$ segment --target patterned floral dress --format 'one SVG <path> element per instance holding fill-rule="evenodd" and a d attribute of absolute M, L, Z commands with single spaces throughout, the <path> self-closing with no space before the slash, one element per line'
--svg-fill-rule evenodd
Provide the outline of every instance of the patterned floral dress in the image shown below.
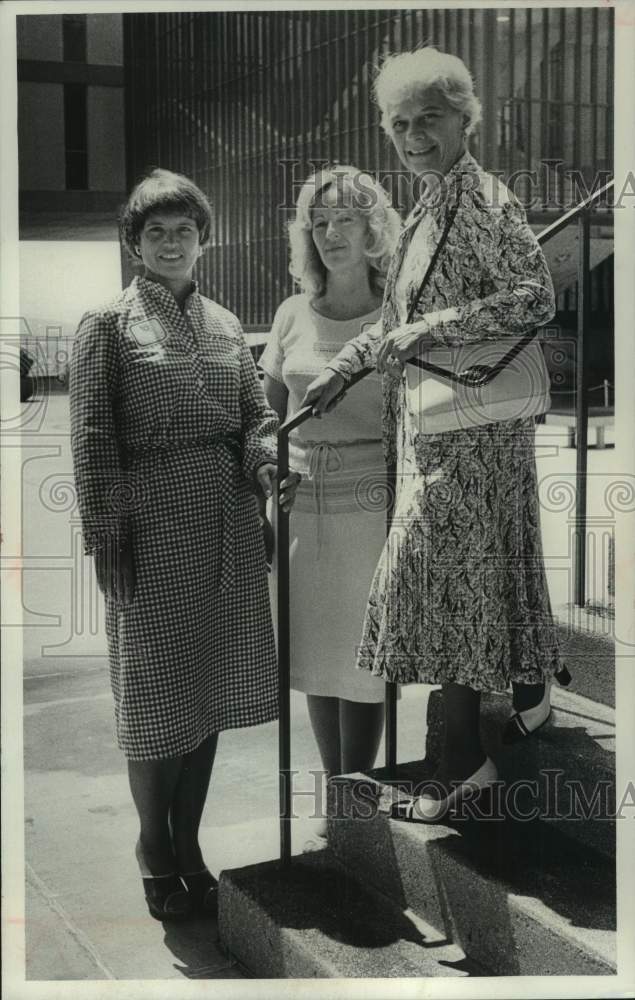
<path fill-rule="evenodd" d="M 384 452 L 388 465 L 396 469 L 396 494 L 391 529 L 371 586 L 357 666 L 390 681 L 439 684 L 453 681 L 483 691 L 504 691 L 512 680 L 532 684 L 559 669 L 558 648 L 543 563 L 534 448 L 534 418 L 502 422 L 447 433 L 423 434 L 405 407 L 404 377 L 385 376 L 383 390 Z M 456 219 L 416 310 L 415 319 L 425 317 L 437 346 L 449 347 L 525 333 L 554 316 L 554 294 L 548 268 L 519 203 L 501 182 L 484 172 L 467 152 L 445 176 L 433 199 L 422 199 L 405 222 L 387 279 L 381 333 L 370 330 L 351 341 L 328 366 L 346 377 L 373 364 L 382 337 L 406 321 L 404 305 L 415 298 L 426 264 L 443 229 L 448 205 L 458 203 Z M 408 261 L 408 249 L 422 219 L 430 236 L 423 262 L 420 246 Z M 405 304 L 399 277 L 403 266 L 407 268 Z"/>
<path fill-rule="evenodd" d="M 276 653 L 268 597 L 265 553 L 254 488 L 254 471 L 265 460 L 275 461 L 277 418 L 267 404 L 237 318 L 193 289 L 182 312 L 169 290 L 153 281 L 137 277 L 114 303 L 82 317 L 71 361 L 71 443 L 86 552 L 95 552 L 107 533 L 124 532 L 132 537 L 137 591 L 128 606 L 106 597 L 106 630 L 119 745 L 130 760 L 174 757 L 194 749 L 213 732 L 267 722 L 277 717 Z"/>

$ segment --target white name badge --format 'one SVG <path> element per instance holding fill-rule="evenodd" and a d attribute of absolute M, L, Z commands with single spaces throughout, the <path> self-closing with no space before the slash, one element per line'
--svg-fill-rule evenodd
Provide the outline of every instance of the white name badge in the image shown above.
<path fill-rule="evenodd" d="M 131 325 L 129 329 L 139 346 L 147 346 L 160 343 L 167 339 L 168 334 L 160 320 L 156 317 L 152 317 Z"/>

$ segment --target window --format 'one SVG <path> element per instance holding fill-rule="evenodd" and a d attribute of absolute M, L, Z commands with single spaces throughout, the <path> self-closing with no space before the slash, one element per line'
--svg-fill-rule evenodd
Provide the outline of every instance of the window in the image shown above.
<path fill-rule="evenodd" d="M 64 61 L 86 62 L 86 15 L 62 15 L 63 35 L 63 57 Z"/>
<path fill-rule="evenodd" d="M 87 123 L 87 89 L 85 84 L 64 84 L 64 113 L 65 135 L 66 179 L 66 189 L 83 190 L 88 189 Z"/>

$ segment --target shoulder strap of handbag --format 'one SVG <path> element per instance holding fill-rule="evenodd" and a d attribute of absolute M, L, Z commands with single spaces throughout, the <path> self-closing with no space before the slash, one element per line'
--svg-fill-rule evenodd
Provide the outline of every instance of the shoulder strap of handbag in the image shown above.
<path fill-rule="evenodd" d="M 434 269 L 438 258 L 444 246 L 458 209 L 458 203 L 454 203 L 446 215 L 446 219 L 444 228 L 415 296 L 410 304 L 407 315 L 406 324 L 412 323 L 418 304 L 428 283 L 431 274 Z"/>
<path fill-rule="evenodd" d="M 409 363 L 432 373 L 469 386 L 486 385 L 511 363 L 514 358 L 526 347 L 531 343 L 537 334 L 536 328 L 524 337 L 516 341 L 507 353 L 494 366 L 482 366 L 477 373 L 471 369 L 462 373 L 457 373 L 450 369 L 446 369 L 416 357 L 409 359 Z M 432 256 L 416 294 L 410 304 L 407 315 L 406 324 L 412 323 L 416 309 L 446 241 L 458 210 L 458 199 L 448 211 L 444 228 L 436 248 Z"/>

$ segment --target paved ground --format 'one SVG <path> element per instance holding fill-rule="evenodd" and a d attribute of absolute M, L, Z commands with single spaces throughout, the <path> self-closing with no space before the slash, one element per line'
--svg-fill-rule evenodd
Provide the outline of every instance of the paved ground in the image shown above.
<path fill-rule="evenodd" d="M 202 922 L 183 929 L 167 929 L 147 916 L 133 851 L 138 826 L 127 786 L 124 761 L 114 742 L 112 707 L 104 656 L 103 612 L 88 560 L 83 559 L 74 511 L 68 436 L 68 398 L 60 395 L 28 404 L 22 455 L 24 576 L 25 806 L 27 881 L 26 977 L 36 980 L 235 978 L 243 974 L 218 948 L 215 924 Z M 215 872 L 277 856 L 277 725 L 260 728 L 223 734 L 203 825 L 203 843 L 210 866 Z M 423 756 L 426 688 L 408 688 L 400 703 L 400 760 Z M 569 513 L 548 509 L 545 514 L 545 546 L 552 584 L 561 600 L 568 583 L 567 534 Z M 318 765 L 302 697 L 293 696 L 293 764 L 299 771 L 297 790 L 311 789 L 309 769 Z M 557 448 L 549 437 L 540 459 L 542 476 L 570 482 L 576 453 Z M 300 797 L 293 848 L 299 851 L 311 830 L 311 799 Z M 610 452 L 593 452 L 597 475 L 610 463 Z"/>

